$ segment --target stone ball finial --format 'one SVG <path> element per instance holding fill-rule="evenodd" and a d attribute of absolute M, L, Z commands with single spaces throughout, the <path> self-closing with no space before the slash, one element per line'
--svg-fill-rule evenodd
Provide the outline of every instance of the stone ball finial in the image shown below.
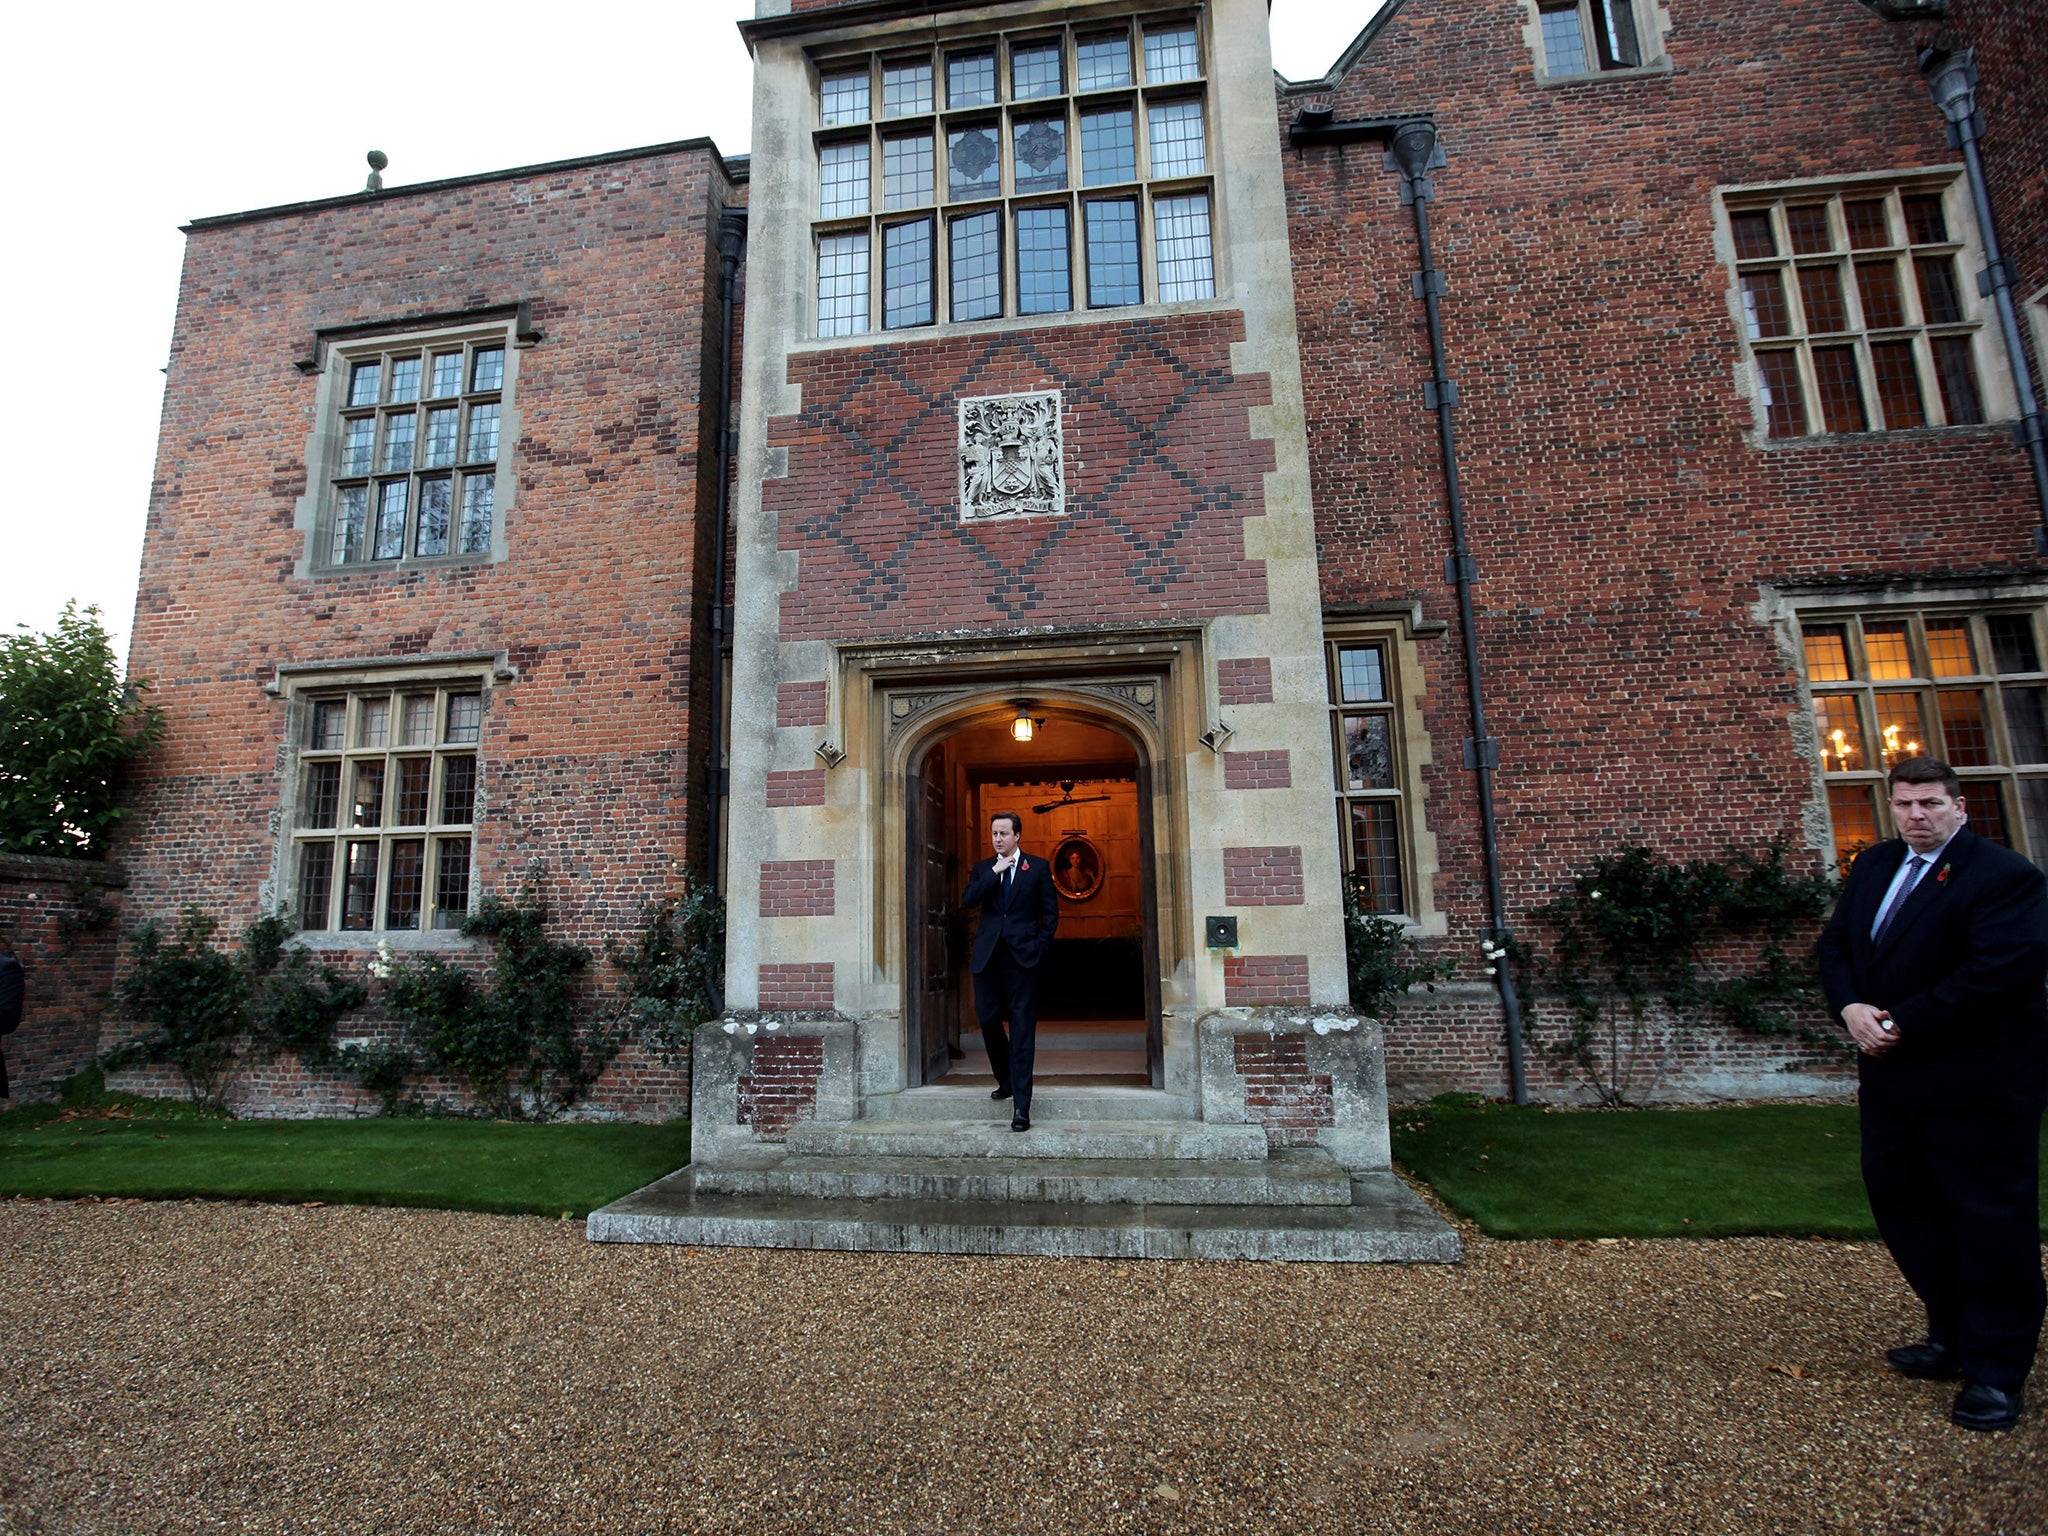
<path fill-rule="evenodd" d="M 365 191 L 380 191 L 383 187 L 381 172 L 386 168 L 389 162 L 388 157 L 382 150 L 371 149 L 367 154 L 366 158 L 372 172 L 366 180 Z"/>

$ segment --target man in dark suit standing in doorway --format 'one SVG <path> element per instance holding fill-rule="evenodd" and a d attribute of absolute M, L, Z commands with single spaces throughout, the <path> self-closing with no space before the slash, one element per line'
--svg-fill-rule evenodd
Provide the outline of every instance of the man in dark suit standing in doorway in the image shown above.
<path fill-rule="evenodd" d="M 1029 1130 L 1039 972 L 1058 923 L 1057 894 L 1046 862 L 1021 851 L 1021 816 L 1001 811 L 991 818 L 990 833 L 993 856 L 975 864 L 963 897 L 963 905 L 980 908 L 981 917 L 971 956 L 976 1012 L 997 1084 L 993 1099 L 1013 1099 L 1012 1131 Z"/>
<path fill-rule="evenodd" d="M 1859 1051 L 1863 1173 L 1880 1234 L 1928 1313 L 1927 1341 L 1890 1350 L 1891 1366 L 1908 1376 L 1965 1381 L 1950 1418 L 1967 1429 L 1998 1430 L 2016 1423 L 2048 1302 L 2041 1266 L 2038 1195 L 2040 1125 L 2048 1090 L 2048 888 L 2039 869 L 2015 853 L 1968 831 L 1961 783 L 1947 763 L 1917 757 L 1894 766 L 1886 780 L 1899 837 L 1859 854 L 1817 948 L 1828 1003 L 1846 1025 Z"/>

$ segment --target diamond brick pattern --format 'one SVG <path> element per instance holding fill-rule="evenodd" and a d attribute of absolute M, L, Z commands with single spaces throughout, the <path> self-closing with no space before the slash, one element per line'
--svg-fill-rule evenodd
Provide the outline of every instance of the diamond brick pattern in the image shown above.
<path fill-rule="evenodd" d="M 1270 401 L 1264 376 L 1238 377 L 1229 367 L 1229 346 L 1243 335 L 1240 316 L 1196 315 L 994 337 L 966 337 L 833 351 L 792 360 L 789 377 L 803 388 L 803 413 L 771 424 L 771 444 L 789 450 L 789 475 L 764 484 L 764 501 L 779 520 L 782 547 L 801 553 L 799 585 L 783 597 L 784 640 L 925 633 L 983 624 L 1107 623 L 1266 612 L 1265 566 L 1244 556 L 1242 519 L 1264 513 L 1263 477 L 1272 467 L 1271 444 L 1250 436 L 1249 410 Z M 958 521 L 957 398 L 1046 389 L 1063 391 L 1069 478 L 1066 516 L 963 525 Z"/>

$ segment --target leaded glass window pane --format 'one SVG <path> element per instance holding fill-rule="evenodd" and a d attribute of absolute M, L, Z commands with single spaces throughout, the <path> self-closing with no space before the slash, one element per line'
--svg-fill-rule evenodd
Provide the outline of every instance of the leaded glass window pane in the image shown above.
<path fill-rule="evenodd" d="M 1775 257 L 1778 252 L 1770 214 L 1766 211 L 1735 212 L 1731 217 L 1731 227 L 1738 259 L 1747 260 Z"/>
<path fill-rule="evenodd" d="M 1052 41 L 1014 46 L 1012 50 L 1012 100 L 1025 100 L 1062 95 L 1064 90 L 1060 42 Z"/>
<path fill-rule="evenodd" d="M 351 813 L 351 825 L 360 828 L 375 828 L 382 824 L 385 775 L 385 761 L 379 758 L 356 763 L 354 767 Z"/>
<path fill-rule="evenodd" d="M 1835 247 L 1826 203 L 1786 207 L 1785 217 L 1793 251 L 1798 254 L 1825 253 Z"/>
<path fill-rule="evenodd" d="M 1926 425 L 1926 417 L 1919 391 L 1918 369 L 1911 341 L 1872 344 L 1871 350 L 1873 375 L 1883 414 L 1884 428 L 1898 430 Z"/>
<path fill-rule="evenodd" d="M 1936 678 L 1970 676 L 1977 672 L 1971 640 L 1969 622 L 1965 619 L 1939 620 L 1930 618 L 1924 625 L 1929 659 L 1930 675 Z"/>
<path fill-rule="evenodd" d="M 438 556 L 447 554 L 453 499 L 453 483 L 445 476 L 425 479 L 420 482 L 420 508 L 414 552 L 420 556 Z"/>
<path fill-rule="evenodd" d="M 1938 194 L 1919 194 L 1902 196 L 1901 203 L 1907 225 L 1910 242 L 1915 245 L 1948 243 L 1950 237 L 1947 229 L 1942 197 Z"/>
<path fill-rule="evenodd" d="M 2026 614 L 1993 614 L 1986 621 L 1992 646 L 1995 669 L 1999 674 L 2028 673 L 2041 671 L 2032 619 Z"/>
<path fill-rule="evenodd" d="M 1843 204 L 1844 221 L 1851 249 L 1880 248 L 1891 244 L 1885 199 L 1878 198 L 1847 201 Z"/>
<path fill-rule="evenodd" d="M 1855 269 L 1865 328 L 1890 329 L 1906 324 L 1896 262 L 1890 260 L 1860 262 Z"/>
<path fill-rule="evenodd" d="M 352 369 L 348 404 L 352 407 L 378 404 L 382 372 L 381 361 L 357 362 Z"/>
<path fill-rule="evenodd" d="M 454 405 L 428 410 L 426 420 L 426 436 L 422 458 L 423 466 L 429 468 L 443 467 L 454 464 L 455 458 L 459 411 Z"/>
<path fill-rule="evenodd" d="M 1756 354 L 1762 400 L 1766 409 L 1769 435 L 1775 438 L 1802 436 L 1806 431 L 1803 392 L 1796 353 L 1791 351 L 1769 351 Z"/>
<path fill-rule="evenodd" d="M 297 910 L 299 929 L 306 931 L 322 931 L 328 928 L 331 903 L 334 849 L 332 843 L 307 843 L 298 850 L 300 862 Z"/>
<path fill-rule="evenodd" d="M 1945 256 L 1918 257 L 1913 261 L 1922 302 L 1923 320 L 1930 325 L 1957 324 L 1965 319 L 1955 275 L 1954 258 Z"/>
<path fill-rule="evenodd" d="M 477 742 L 479 738 L 481 711 L 481 695 L 476 693 L 450 694 L 447 700 L 447 725 L 445 741 L 452 744 Z"/>
<path fill-rule="evenodd" d="M 933 71 L 929 60 L 885 65 L 883 71 L 883 117 L 892 118 L 930 113 L 933 109 Z"/>
<path fill-rule="evenodd" d="M 1818 695 L 1813 699 L 1823 768 L 1832 771 L 1848 771 L 1864 768 L 1868 758 L 1868 750 L 1856 697 L 1852 695 Z"/>
<path fill-rule="evenodd" d="M 1803 647 L 1808 681 L 1813 682 L 1850 681 L 1852 676 L 1850 668 L 1846 626 L 1842 625 L 1807 626 L 1803 631 Z"/>
<path fill-rule="evenodd" d="M 471 407 L 465 462 L 473 463 L 494 461 L 498 453 L 500 417 L 500 406 L 493 402 L 484 402 Z"/>
<path fill-rule="evenodd" d="M 1067 207 L 1020 208 L 1016 215 L 1019 313 L 1026 315 L 1069 311 L 1072 307 L 1069 222 Z"/>
<path fill-rule="evenodd" d="M 448 838 L 438 841 L 435 908 L 435 927 L 442 929 L 459 928 L 466 916 L 469 904 L 471 846 L 468 838 Z"/>
<path fill-rule="evenodd" d="M 1915 676 L 1911 655 L 1909 626 L 1904 620 L 1879 622 L 1867 620 L 1863 626 L 1866 668 L 1870 677 L 1875 680 L 1903 680 Z"/>
<path fill-rule="evenodd" d="M 1012 123 L 1014 157 L 1013 190 L 1020 194 L 1064 189 L 1068 186 L 1066 122 L 1064 118 L 1017 119 Z"/>
<path fill-rule="evenodd" d="M 392 842 L 385 928 L 393 930 L 414 930 L 419 927 L 424 880 L 425 842 L 419 839 L 407 839 Z"/>
<path fill-rule="evenodd" d="M 1128 107 L 1083 113 L 1080 122 L 1080 137 L 1083 186 L 1099 186 L 1135 180 L 1137 175 L 1135 115 Z"/>
<path fill-rule="evenodd" d="M 1338 649 L 1339 701 L 1345 704 L 1374 703 L 1384 702 L 1388 699 L 1383 653 L 1379 646 L 1345 646 Z"/>
<path fill-rule="evenodd" d="M 1155 85 L 1173 83 L 1200 78 L 1201 68 L 1196 30 L 1192 25 L 1174 25 L 1148 29 L 1145 34 L 1144 45 L 1146 76 L 1148 83 Z"/>
<path fill-rule="evenodd" d="M 864 67 L 858 70 L 826 75 L 821 82 L 821 121 L 824 126 L 864 123 L 869 120 L 871 109 L 871 82 L 868 70 Z"/>
<path fill-rule="evenodd" d="M 1151 175 L 1160 178 L 1206 174 L 1205 128 L 1201 101 L 1193 99 L 1152 104 L 1148 110 Z"/>
<path fill-rule="evenodd" d="M 1917 693 L 1888 693 L 1874 695 L 1883 766 L 1887 769 L 1908 758 L 1923 755 L 1928 751 L 1920 697 Z"/>
<path fill-rule="evenodd" d="M 1839 332 L 1847 329 L 1847 309 L 1844 301 L 1839 270 L 1832 265 L 1799 269 L 1799 284 L 1806 328 L 1809 333 L 1826 333 Z"/>
<path fill-rule="evenodd" d="M 434 354 L 432 362 L 429 396 L 436 399 L 453 397 L 461 393 L 462 355 L 459 351 Z"/>
<path fill-rule="evenodd" d="M 440 822 L 445 825 L 465 825 L 473 822 L 476 775 L 476 758 L 464 755 L 447 757 L 443 763 L 443 784 Z"/>
<path fill-rule="evenodd" d="M 1554 6 L 1540 11 L 1546 73 L 1553 75 L 1564 75 L 1588 72 L 1589 62 L 1581 25 L 1577 0 L 1562 7 Z"/>
<path fill-rule="evenodd" d="M 464 476 L 464 494 L 461 536 L 462 553 L 486 553 L 490 550 L 494 509 L 495 474 L 490 473 Z"/>
<path fill-rule="evenodd" d="M 1142 298 L 1137 206 L 1136 199 L 1103 199 L 1084 202 L 1089 304 L 1092 309 L 1139 303 Z"/>
<path fill-rule="evenodd" d="M 997 99 L 995 54 L 991 49 L 971 52 L 950 54 L 947 59 L 947 98 L 949 108 L 955 110 L 995 104 Z"/>
<path fill-rule="evenodd" d="M 305 804 L 301 825 L 316 829 L 333 829 L 336 825 L 339 805 L 341 766 L 340 762 L 316 762 L 308 766 L 306 777 Z"/>
<path fill-rule="evenodd" d="M 475 352 L 472 373 L 472 390 L 478 392 L 496 391 L 503 387 L 504 367 L 504 351 L 503 347 L 481 347 Z"/>
<path fill-rule="evenodd" d="M 390 402 L 396 404 L 417 402 L 421 375 L 421 359 L 417 357 L 395 358 L 391 363 L 391 379 Z"/>
<path fill-rule="evenodd" d="M 368 520 L 368 487 L 357 485 L 339 489 L 331 557 L 333 563 L 345 563 L 361 559 L 364 555 Z"/>
<path fill-rule="evenodd" d="M 1401 866 L 1396 802 L 1382 799 L 1350 802 L 1354 864 L 1353 881 L 1361 905 L 1368 911 L 1385 914 L 1403 910 Z"/>
<path fill-rule="evenodd" d="M 435 696 L 430 693 L 406 696 L 403 707 L 401 744 L 409 746 L 432 745 L 435 709 Z"/>
<path fill-rule="evenodd" d="M 323 700 L 313 704 L 308 745 L 315 750 L 340 750 L 344 746 L 347 704 L 342 700 Z"/>
<path fill-rule="evenodd" d="M 1118 32 L 1080 38 L 1076 45 L 1076 89 L 1082 92 L 1126 88 L 1132 84 L 1130 40 L 1127 33 Z"/>
<path fill-rule="evenodd" d="M 386 472 L 399 472 L 409 470 L 412 466 L 415 432 L 417 419 L 414 413 L 408 412 L 386 417 L 385 449 L 383 468 Z"/>
<path fill-rule="evenodd" d="M 1972 340 L 1966 336 L 1933 337 L 1932 345 L 1946 418 L 1950 424 L 1980 424 L 1984 418 L 1976 381 Z"/>
<path fill-rule="evenodd" d="M 1782 272 L 1774 270 L 1744 273 L 1740 279 L 1741 297 L 1748 336 L 1751 340 L 1788 336 L 1792 331 L 1791 316 L 1784 289 Z"/>
<path fill-rule="evenodd" d="M 2037 687 L 2007 687 L 2002 690 L 2005 714 L 2013 761 L 2026 764 L 2048 763 L 2048 689 Z M 2048 844 L 2037 844 L 2038 848 L 2048 850 Z"/>
<path fill-rule="evenodd" d="M 820 217 L 835 218 L 861 215 L 869 211 L 870 183 L 870 144 L 865 139 L 854 142 L 829 144 L 820 149 Z"/>
<path fill-rule="evenodd" d="M 344 438 L 341 473 L 345 475 L 367 474 L 372 469 L 376 421 L 375 417 L 349 418 L 344 424 Z"/>
<path fill-rule="evenodd" d="M 1154 225 L 1159 295 L 1160 302 L 1181 302 L 1213 298 L 1216 291 L 1208 196 L 1204 194 L 1160 198 L 1154 202 Z"/>
<path fill-rule="evenodd" d="M 381 843 L 373 841 L 358 841 L 347 844 L 342 926 L 344 930 L 366 931 L 374 928 Z"/>
<path fill-rule="evenodd" d="M 920 206 L 933 201 L 934 147 L 932 136 L 927 134 L 885 140 L 883 159 L 884 207 L 890 209 Z"/>
<path fill-rule="evenodd" d="M 1001 190 L 999 141 L 995 126 L 973 126 L 948 134 L 948 178 L 949 198 L 955 201 L 998 196 Z"/>
<path fill-rule="evenodd" d="M 372 559 L 398 559 L 402 553 L 410 482 L 405 480 L 383 482 L 379 489 L 379 502 Z"/>
<path fill-rule="evenodd" d="M 1833 433 L 1853 433 L 1869 430 L 1862 395 L 1855 348 L 1845 347 L 1815 348 L 1812 354 L 1817 394 L 1822 411 L 1824 430 Z"/>
<path fill-rule="evenodd" d="M 394 826 L 425 826 L 428 816 L 432 767 L 432 757 L 400 758 L 397 763 L 397 781 L 394 805 Z"/>
<path fill-rule="evenodd" d="M 999 211 L 991 210 L 950 220 L 950 242 L 951 318 L 956 321 L 995 318 L 1002 314 L 1002 220 Z"/>
<path fill-rule="evenodd" d="M 820 240 L 818 312 L 820 336 L 856 335 L 867 330 L 869 303 L 869 236 L 863 233 L 824 237 Z"/>
<path fill-rule="evenodd" d="M 883 325 L 885 329 L 930 324 L 934 318 L 934 258 L 932 222 L 927 218 L 884 227 Z"/>
<path fill-rule="evenodd" d="M 1395 784 L 1390 717 L 1384 714 L 1346 716 L 1342 721 L 1345 780 L 1343 787 L 1350 791 L 1393 788 Z"/>

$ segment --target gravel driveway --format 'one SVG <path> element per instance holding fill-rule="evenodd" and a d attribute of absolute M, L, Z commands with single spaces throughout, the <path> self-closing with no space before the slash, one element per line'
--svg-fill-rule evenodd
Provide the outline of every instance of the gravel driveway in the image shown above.
<path fill-rule="evenodd" d="M 12 1200 L 0 1206 L 0 1531 L 345 1533 L 1229 1531 L 1294 1532 L 2040 1532 L 2048 1529 L 2048 1416 L 2038 1404 L 2012 1434 L 1984 1437 L 1946 1425 L 1950 1388 L 1888 1377 L 1879 1351 L 1914 1334 L 1912 1302 L 1877 1246 L 1793 1241 L 1497 1243 L 1469 1232 L 1462 1266 L 1418 1268 L 911 1257 L 589 1245 L 579 1223 L 419 1211 Z"/>

